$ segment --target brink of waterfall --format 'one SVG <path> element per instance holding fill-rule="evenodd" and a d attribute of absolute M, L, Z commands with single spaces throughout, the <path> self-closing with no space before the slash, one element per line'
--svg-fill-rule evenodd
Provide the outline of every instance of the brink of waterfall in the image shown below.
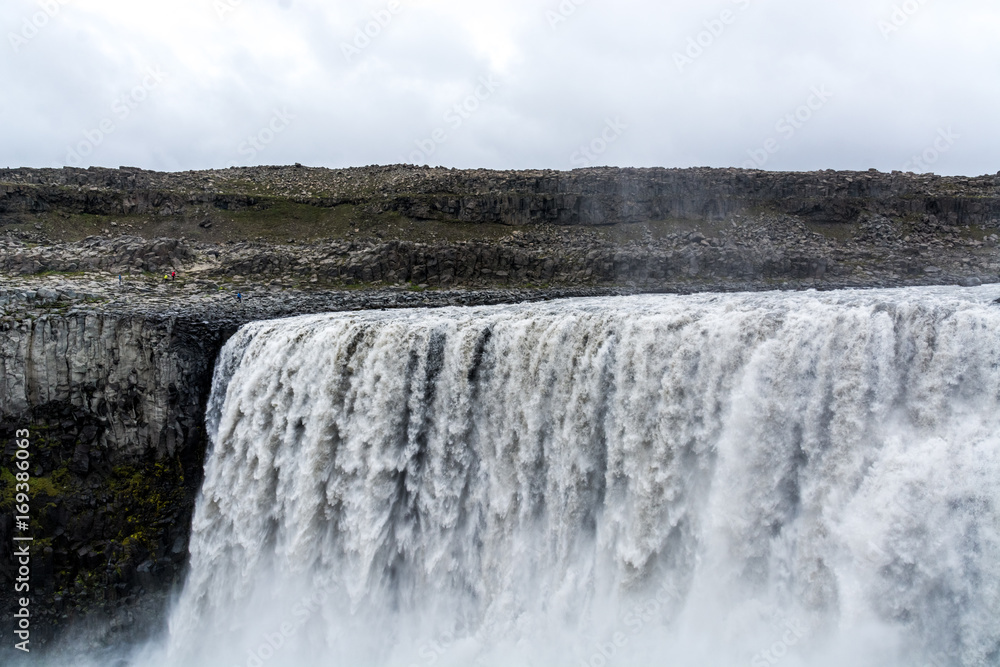
<path fill-rule="evenodd" d="M 400 666 L 829 666 L 1000 665 L 1000 311 L 987 291 L 934 288 L 862 292 L 597 298 L 497 307 L 342 313 L 249 324 L 228 342 L 219 360 L 207 417 L 212 443 L 193 527 L 189 577 L 172 613 L 168 637 L 136 658 L 136 664 L 239 667 Z"/>

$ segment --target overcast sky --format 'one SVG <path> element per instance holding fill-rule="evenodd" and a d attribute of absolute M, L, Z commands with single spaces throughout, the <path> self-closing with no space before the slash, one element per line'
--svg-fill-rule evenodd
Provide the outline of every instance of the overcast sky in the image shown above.
<path fill-rule="evenodd" d="M 3 42 L 0 46 L 0 166 L 124 165 L 171 171 L 255 164 L 300 164 L 335 167 L 407 163 L 461 167 L 569 169 L 586 166 L 756 166 L 773 170 L 869 169 L 976 175 L 1000 171 L 1000 4 L 995 0 L 708 0 L 371 0 L 3 0 L 0 7 Z"/>

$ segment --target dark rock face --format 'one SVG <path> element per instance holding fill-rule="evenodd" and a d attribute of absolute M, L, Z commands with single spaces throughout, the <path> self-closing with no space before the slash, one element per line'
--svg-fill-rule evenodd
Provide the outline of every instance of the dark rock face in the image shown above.
<path fill-rule="evenodd" d="M 136 237 L 90 238 L 78 243 L 33 246 L 0 236 L 0 269 L 12 275 L 29 276 L 44 272 L 104 271 L 107 281 L 144 272 L 160 276 L 174 271 L 212 283 L 237 281 L 258 289 L 271 283 L 318 287 L 399 285 L 407 283 L 442 288 L 484 288 L 526 286 L 620 286 L 643 289 L 697 289 L 701 286 L 730 284 L 734 288 L 884 286 L 931 284 L 978 284 L 997 281 L 1000 269 L 994 249 L 999 238 L 993 233 L 978 241 L 963 227 L 942 224 L 935 216 L 926 216 L 904 223 L 876 214 L 864 213 L 853 224 L 840 227 L 841 239 L 815 231 L 793 216 L 763 214 L 701 231 L 679 231 L 654 237 L 644 228 L 631 241 L 615 242 L 586 230 L 543 226 L 513 232 L 502 239 L 427 243 L 404 240 L 337 240 L 301 245 L 280 245 L 250 242 L 216 245 L 172 239 L 148 240 Z M 0 294 L 0 304 L 11 297 Z"/>
<path fill-rule="evenodd" d="M 474 223 L 585 225 L 637 223 L 669 219 L 716 220 L 762 208 L 822 223 L 850 222 L 866 211 L 892 217 L 933 215 L 946 224 L 1000 227 L 1000 177 L 993 175 L 974 178 L 875 172 L 832 172 L 787 173 L 725 169 L 623 169 L 599 168 L 562 172 L 547 170 L 511 172 L 480 170 L 425 169 L 402 165 L 341 170 L 276 167 L 165 174 L 128 168 L 117 169 L 0 170 L 0 216 L 52 210 L 99 215 L 176 215 L 200 207 L 236 210 L 270 205 L 276 196 L 320 207 L 332 207 L 348 203 L 368 206 L 376 212 L 395 211 L 409 218 Z"/>
<path fill-rule="evenodd" d="M 4 322 L 4 336 L 0 345 L 0 394 L 4 400 L 2 415 L 14 415 L 49 406 L 63 406 L 92 415 L 96 421 L 85 427 L 91 443 L 117 461 L 139 461 L 150 452 L 159 457 L 172 457 L 183 444 L 199 437 L 201 425 L 195 417 L 202 400 L 205 374 L 211 371 L 214 342 L 186 335 L 167 322 L 148 321 L 141 317 L 125 317 L 92 313 L 79 313 L 65 316 L 47 315 L 14 323 Z M 86 456 L 80 464 L 86 469 Z"/>
<path fill-rule="evenodd" d="M 30 433 L 32 592 L 35 642 L 43 642 L 72 621 L 135 604 L 142 595 L 159 593 L 178 580 L 184 566 L 190 521 L 203 463 L 205 440 L 202 413 L 220 335 L 187 335 L 165 322 L 150 322 L 142 318 L 92 313 L 27 319 L 13 326 L 5 321 L 0 346 L 0 437 L 5 461 L 14 461 L 16 431 L 26 428 Z M 0 499 L 0 605 L 7 635 L 14 603 L 14 567 L 10 552 L 14 534 L 12 477 L 4 476 Z"/>
<path fill-rule="evenodd" d="M 667 219 L 720 220 L 761 207 L 821 223 L 853 222 L 865 210 L 896 217 L 931 214 L 954 225 L 1000 225 L 1000 181 L 995 177 L 953 179 L 902 174 L 826 172 L 796 174 L 728 169 L 589 169 L 567 173 L 547 172 L 537 175 L 519 173 L 491 175 L 487 172 L 457 172 L 428 179 L 423 193 L 399 196 L 382 206 L 410 217 L 475 222 L 499 221 L 513 225 L 548 223 L 563 225 L 597 225 L 646 222 Z"/>
<path fill-rule="evenodd" d="M 0 259 L 0 270 L 15 275 L 30 275 L 46 271 L 75 272 L 102 271 L 116 273 L 123 271 L 154 272 L 179 268 L 196 257 L 191 245 L 177 239 L 166 238 L 149 240 L 131 237 L 119 237 L 112 239 L 90 239 L 78 244 L 66 246 L 37 246 L 31 249 L 22 245 L 12 247 L 8 246 Z"/>

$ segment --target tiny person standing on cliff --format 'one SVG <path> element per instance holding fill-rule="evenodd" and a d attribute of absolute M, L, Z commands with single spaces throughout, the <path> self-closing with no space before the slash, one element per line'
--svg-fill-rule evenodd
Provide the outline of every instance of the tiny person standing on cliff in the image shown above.
<path fill-rule="evenodd" d="M 236 297 L 238 302 L 241 303 L 242 301 L 242 294 L 239 292 L 237 292 Z"/>

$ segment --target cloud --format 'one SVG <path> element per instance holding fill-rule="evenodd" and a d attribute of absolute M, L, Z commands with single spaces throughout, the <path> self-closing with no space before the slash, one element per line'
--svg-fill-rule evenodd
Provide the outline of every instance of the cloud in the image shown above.
<path fill-rule="evenodd" d="M 597 157 L 616 166 L 741 166 L 772 137 L 783 138 L 764 169 L 900 169 L 932 144 L 943 128 L 961 136 L 931 167 L 942 174 L 996 173 L 1000 139 L 994 121 L 1000 90 L 995 86 L 1000 8 L 985 0 L 846 0 L 836 3 L 803 3 L 790 0 L 716 0 L 710 3 L 640 0 L 510 0 L 500 4 L 441 0 L 380 0 L 328 3 L 318 0 L 173 0 L 169 3 L 139 3 L 123 0 L 7 0 L 0 8 L 4 55 L 0 64 L 5 93 L 0 100 L 0 166 L 58 166 L 109 117 L 116 126 L 82 163 L 174 170 L 219 167 L 246 161 L 338 167 L 412 160 L 437 129 L 448 130 L 426 162 L 457 167 L 573 169 L 578 150 L 599 137 L 609 119 L 619 119 L 628 128 Z M 827 86 L 835 95 L 789 138 L 778 133 L 778 123 L 804 104 L 814 86 Z M 114 104 L 141 84 L 150 67 L 167 75 L 125 119 L 115 115 Z M 475 94 L 482 76 L 503 82 L 455 127 L 448 112 Z M 265 131 L 277 111 L 291 113 L 295 119 L 252 156 L 240 148 Z"/>

